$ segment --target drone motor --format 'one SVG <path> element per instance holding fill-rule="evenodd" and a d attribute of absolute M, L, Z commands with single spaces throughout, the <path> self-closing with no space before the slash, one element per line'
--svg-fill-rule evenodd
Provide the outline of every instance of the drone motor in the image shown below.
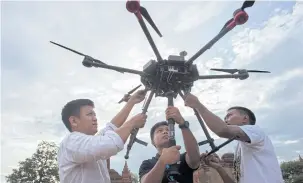
<path fill-rule="evenodd" d="M 140 5 L 139 1 L 127 1 L 126 4 L 126 9 L 131 13 L 137 13 L 140 9 Z"/>
<path fill-rule="evenodd" d="M 240 9 L 239 9 L 237 10 L 236 10 L 233 14 L 235 22 L 237 25 L 241 25 L 247 22 L 249 17 L 247 13 L 244 11 Z"/>

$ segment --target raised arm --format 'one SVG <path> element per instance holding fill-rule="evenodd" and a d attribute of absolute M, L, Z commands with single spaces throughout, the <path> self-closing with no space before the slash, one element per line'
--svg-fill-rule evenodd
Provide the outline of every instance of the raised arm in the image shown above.
<path fill-rule="evenodd" d="M 142 114 L 138 114 L 132 118 L 127 122 L 120 127 L 113 131 L 111 130 L 107 130 L 101 135 L 94 135 L 96 136 L 87 135 L 78 132 L 74 132 L 68 137 L 63 145 L 70 156 L 68 156 L 69 160 L 75 163 L 82 163 L 91 161 L 95 161 L 101 159 L 105 160 L 116 154 L 122 150 L 126 141 L 130 134 L 133 128 L 141 128 L 144 126 L 146 119 L 146 115 Z"/>
<path fill-rule="evenodd" d="M 185 105 L 196 109 L 204 120 L 206 124 L 209 128 L 213 132 L 220 137 L 225 138 L 232 138 L 236 136 L 238 136 L 237 140 L 241 140 L 242 141 L 247 142 L 251 141 L 247 134 L 238 126 L 230 125 L 228 125 L 216 115 L 210 111 L 199 101 L 197 97 L 191 94 L 187 94 L 185 100 Z"/>
<path fill-rule="evenodd" d="M 129 98 L 126 104 L 122 109 L 111 121 L 111 123 L 115 125 L 115 126 L 119 128 L 126 120 L 135 104 L 139 103 L 143 101 L 146 95 L 147 91 L 145 90 L 138 90 L 134 95 Z"/>

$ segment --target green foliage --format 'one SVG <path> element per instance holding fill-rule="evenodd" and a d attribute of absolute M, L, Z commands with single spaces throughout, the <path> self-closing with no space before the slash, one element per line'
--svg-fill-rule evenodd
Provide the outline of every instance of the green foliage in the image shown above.
<path fill-rule="evenodd" d="M 293 181 L 292 183 L 303 183 L 303 173 L 302 173 L 299 175 L 294 176 Z"/>
<path fill-rule="evenodd" d="M 31 158 L 26 158 L 26 160 L 24 161 L 19 162 L 19 168 L 17 169 L 13 169 L 13 173 L 7 176 L 6 177 L 7 182 L 12 183 L 58 183 L 59 181 L 58 169 L 57 160 L 56 160 L 58 148 L 55 143 L 42 141 L 42 142 L 38 144 L 38 147 L 36 151 L 32 156 Z"/>
<path fill-rule="evenodd" d="M 282 174 L 283 178 L 285 181 L 285 183 L 303 183 L 303 162 L 296 160 L 298 161 L 293 161 L 283 162 L 281 165 Z"/>

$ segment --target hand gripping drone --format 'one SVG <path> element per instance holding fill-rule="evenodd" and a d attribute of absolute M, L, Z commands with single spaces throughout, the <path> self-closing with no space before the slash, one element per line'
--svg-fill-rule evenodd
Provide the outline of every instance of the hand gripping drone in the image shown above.
<path fill-rule="evenodd" d="M 140 5 L 139 0 L 127 1 L 126 6 L 127 10 L 135 15 L 153 51 L 156 56 L 156 60 L 151 60 L 143 66 L 143 71 L 140 71 L 126 68 L 110 65 L 74 50 L 51 41 L 51 43 L 69 50 L 85 57 L 82 63 L 85 67 L 92 67 L 110 69 L 122 73 L 138 74 L 141 78 L 141 82 L 145 87 L 146 90 L 150 90 L 150 93 L 143 107 L 142 113 L 146 113 L 149 105 L 154 95 L 157 97 L 167 97 L 168 101 L 168 106 L 173 106 L 173 99 L 180 95 L 184 100 L 184 95 L 190 92 L 194 82 L 200 79 L 214 79 L 233 78 L 243 80 L 247 79 L 249 76 L 248 72 L 271 73 L 267 71 L 236 69 L 210 69 L 216 71 L 228 72 L 230 74 L 218 75 L 199 75 L 197 68 L 193 63 L 196 59 L 208 49 L 209 49 L 220 39 L 226 34 L 238 25 L 241 25 L 247 22 L 249 16 L 244 9 L 253 6 L 254 1 L 245 1 L 240 9 L 237 9 L 233 14 L 233 18 L 227 21 L 219 33 L 195 54 L 186 61 L 184 57 L 188 54 L 184 51 L 179 54 L 181 55 L 170 55 L 167 59 L 163 59 L 160 54 L 149 32 L 143 19 L 144 17 L 161 38 L 162 36 L 146 9 Z M 215 152 L 235 139 L 236 137 L 228 140 L 219 146 L 214 145 L 214 140 L 210 136 L 204 122 L 196 110 L 194 108 L 194 112 L 206 136 L 207 140 L 199 142 L 198 145 L 200 146 L 208 143 L 212 150 L 207 154 L 209 155 Z M 129 153 L 134 143 L 135 142 L 147 146 L 147 143 L 135 137 L 140 129 L 133 129 L 127 148 L 125 159 L 129 159 Z M 170 146 L 176 145 L 174 126 L 175 123 L 173 119 L 168 119 Z M 180 173 L 177 172 L 176 166 L 171 166 L 169 175 L 173 176 Z M 126 101 L 131 93 L 142 85 L 139 85 L 123 97 L 119 102 Z"/>

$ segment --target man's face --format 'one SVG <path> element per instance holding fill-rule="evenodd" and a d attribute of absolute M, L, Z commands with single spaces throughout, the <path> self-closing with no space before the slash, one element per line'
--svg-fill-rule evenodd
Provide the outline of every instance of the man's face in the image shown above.
<path fill-rule="evenodd" d="M 80 112 L 79 119 L 77 116 L 76 119 L 77 126 L 74 128 L 76 132 L 77 131 L 84 133 L 88 135 L 94 135 L 97 133 L 98 129 L 98 125 L 97 121 L 96 114 L 94 111 L 94 108 L 91 106 L 84 106 L 80 108 Z"/>
<path fill-rule="evenodd" d="M 230 125 L 239 125 L 237 126 L 243 125 L 247 123 L 248 123 L 248 119 L 246 115 L 241 114 L 238 110 L 234 109 L 230 109 L 232 110 L 227 111 L 227 114 L 225 118 L 225 122 Z"/>
<path fill-rule="evenodd" d="M 154 144 L 157 148 L 160 147 L 164 147 L 168 145 L 169 139 L 168 132 L 169 130 L 167 125 L 163 125 L 161 126 L 160 126 L 155 130 L 153 140 Z"/>

